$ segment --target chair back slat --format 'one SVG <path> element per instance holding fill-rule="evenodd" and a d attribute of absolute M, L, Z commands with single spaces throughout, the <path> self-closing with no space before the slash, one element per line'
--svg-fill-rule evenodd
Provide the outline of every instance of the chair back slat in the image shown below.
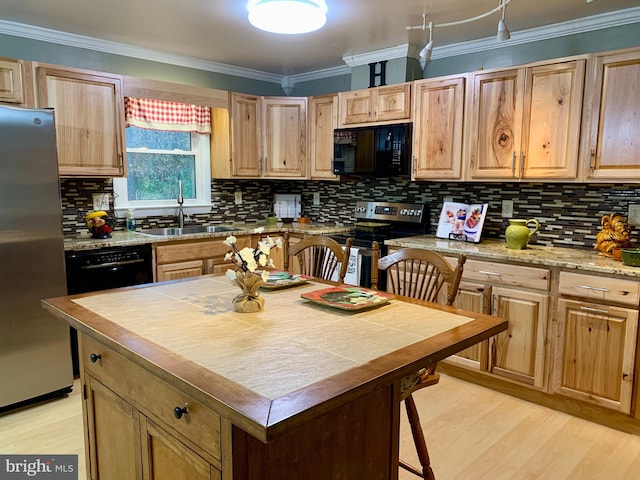
<path fill-rule="evenodd" d="M 331 280 L 340 265 L 337 282 L 343 283 L 347 270 L 351 247 L 353 239 L 347 238 L 344 249 L 337 241 L 325 236 L 309 236 L 292 245 L 291 246 L 288 231 L 285 235 L 284 250 L 284 270 L 290 270 L 292 259 L 297 268 L 292 268 L 295 272 L 325 280 Z"/>
<path fill-rule="evenodd" d="M 466 258 L 464 254 L 459 257 L 456 267 L 452 267 L 443 256 L 436 252 L 427 250 L 411 248 L 405 248 L 379 259 L 379 247 L 376 243 L 373 247 L 372 276 L 372 287 L 377 289 L 379 271 L 386 275 L 387 281 L 387 292 L 436 303 L 444 303 L 451 306 L 456 298 Z M 446 285 L 446 296 L 441 292 Z"/>

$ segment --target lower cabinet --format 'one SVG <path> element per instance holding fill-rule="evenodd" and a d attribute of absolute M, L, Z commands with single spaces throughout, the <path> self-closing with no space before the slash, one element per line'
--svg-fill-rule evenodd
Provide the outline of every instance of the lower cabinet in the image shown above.
<path fill-rule="evenodd" d="M 639 285 L 637 281 L 632 281 L 561 272 L 559 287 L 561 297 L 558 303 L 558 336 L 556 346 L 553 388 L 555 393 L 627 413 L 631 411 L 638 328 L 638 311 Z"/>
<path fill-rule="evenodd" d="M 223 275 L 232 264 L 223 257 L 230 251 L 230 247 L 224 244 L 224 238 L 219 239 L 207 239 L 179 241 L 163 244 L 157 244 L 155 254 L 155 265 L 156 281 L 173 280 L 199 276 L 207 274 Z M 249 235 L 238 235 L 236 243 L 238 249 L 251 246 L 253 237 Z"/>
<path fill-rule="evenodd" d="M 102 345 L 87 336 L 80 335 L 83 368 L 82 377 L 84 392 L 83 410 L 87 429 L 86 447 L 88 471 L 92 480 L 153 480 L 222 480 L 221 420 L 219 416 Z M 180 419 L 174 412 L 174 408 L 186 408 Z"/>
<path fill-rule="evenodd" d="M 473 260 L 467 260 L 464 267 L 463 279 L 454 306 L 460 308 L 502 317 L 510 322 L 507 330 L 488 340 L 462 351 L 446 360 L 446 361 L 476 370 L 485 371 L 527 385 L 540 389 L 544 388 L 547 335 L 549 308 L 549 288 L 550 271 L 545 269 Z M 447 257 L 448 261 L 454 266 L 457 262 L 457 258 Z"/>

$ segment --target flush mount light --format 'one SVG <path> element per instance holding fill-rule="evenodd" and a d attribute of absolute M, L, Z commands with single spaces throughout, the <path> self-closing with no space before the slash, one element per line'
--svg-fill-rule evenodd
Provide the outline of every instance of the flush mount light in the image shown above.
<path fill-rule="evenodd" d="M 255 27 L 269 32 L 283 34 L 295 34 L 308 33 L 322 28 L 326 22 L 327 5 L 324 0 L 250 0 L 247 4 L 249 22 Z"/>

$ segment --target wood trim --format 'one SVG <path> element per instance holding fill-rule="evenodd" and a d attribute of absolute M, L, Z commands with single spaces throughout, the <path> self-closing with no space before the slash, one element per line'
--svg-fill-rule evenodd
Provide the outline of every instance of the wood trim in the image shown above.
<path fill-rule="evenodd" d="M 229 99 L 227 90 L 221 90 L 208 87 L 204 87 L 147 79 L 137 77 L 123 76 L 123 92 L 125 97 L 135 97 L 148 98 L 167 101 L 200 105 L 217 108 L 229 109 Z"/>

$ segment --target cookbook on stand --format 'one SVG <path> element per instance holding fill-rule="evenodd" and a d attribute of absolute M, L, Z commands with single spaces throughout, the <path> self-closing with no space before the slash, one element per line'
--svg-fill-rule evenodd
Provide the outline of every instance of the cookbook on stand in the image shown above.
<path fill-rule="evenodd" d="M 475 243 L 479 243 L 488 206 L 488 204 L 468 204 L 453 202 L 444 202 L 439 219 L 436 235 L 436 237 L 464 241 Z"/>

